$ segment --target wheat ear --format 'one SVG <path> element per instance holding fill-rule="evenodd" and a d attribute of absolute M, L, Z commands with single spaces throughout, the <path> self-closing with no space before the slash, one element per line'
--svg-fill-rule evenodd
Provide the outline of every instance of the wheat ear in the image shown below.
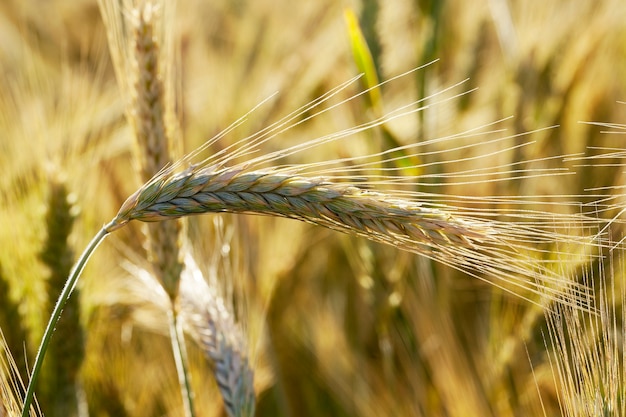
<path fill-rule="evenodd" d="M 56 325 L 56 331 L 60 336 L 50 348 L 51 357 L 47 365 L 46 384 L 41 387 L 45 395 L 39 397 L 43 406 L 49 408 L 53 415 L 84 415 L 86 405 L 81 399 L 84 395 L 80 374 L 80 370 L 85 354 L 85 335 L 80 320 L 80 291 L 77 290 L 75 295 L 67 303 L 64 308 L 65 318 Z M 55 300 L 62 288 L 74 262 L 75 254 L 68 241 L 75 219 L 75 211 L 69 191 L 62 176 L 58 174 L 52 174 L 49 187 L 48 210 L 46 217 L 47 234 L 45 244 L 40 253 L 40 259 L 49 268 L 48 291 L 51 300 Z M 51 305 L 45 311 L 52 310 Z"/>
<path fill-rule="evenodd" d="M 165 97 L 164 77 L 161 70 L 159 41 L 155 35 L 155 26 L 158 21 L 158 6 L 149 1 L 132 10 L 133 35 L 132 72 L 134 76 L 129 118 L 135 134 L 140 178 L 142 182 L 148 181 L 166 165 L 171 163 L 171 137 L 168 131 L 166 120 L 167 107 Z M 168 315 L 170 335 L 183 403 L 185 415 L 191 417 L 195 415 L 186 348 L 176 309 L 181 273 L 183 269 L 180 246 L 182 226 L 180 220 L 151 225 L 146 228 L 148 243 L 147 253 L 153 272 L 165 290 L 171 301 L 172 309 Z"/>
<path fill-rule="evenodd" d="M 563 277 L 541 266 L 539 261 L 522 253 L 531 246 L 523 243 L 534 236 L 546 240 L 545 231 L 538 231 L 520 226 L 456 214 L 443 208 L 430 207 L 420 202 L 362 189 L 350 184 L 333 182 L 323 177 L 309 177 L 290 174 L 283 170 L 248 171 L 245 164 L 232 167 L 192 167 L 181 173 L 165 171 L 143 186 L 124 203 L 107 231 L 113 231 L 132 220 L 151 222 L 172 219 L 189 215 L 216 212 L 251 213 L 292 218 L 363 237 L 427 256 L 472 274 L 480 273 L 524 289 L 565 302 L 577 301 L 563 291 Z"/>
<path fill-rule="evenodd" d="M 255 396 L 253 382 L 253 373 L 246 352 L 246 345 L 241 330 L 237 325 L 224 300 L 203 278 L 192 258 L 188 257 L 186 264 L 185 274 L 181 283 L 181 317 L 192 336 L 201 347 L 205 355 L 213 364 L 216 381 L 223 398 L 226 411 L 230 417 L 253 417 L 255 407 Z"/>
<path fill-rule="evenodd" d="M 137 144 L 137 154 L 139 161 L 139 174 L 142 182 L 148 181 L 165 166 L 171 163 L 172 159 L 170 150 L 171 146 L 165 119 L 166 110 L 165 101 L 165 91 L 159 63 L 159 45 L 154 33 L 155 14 L 159 12 L 154 5 L 148 2 L 142 7 L 133 10 L 132 20 L 134 24 L 133 48 L 134 52 L 133 73 L 135 77 L 132 93 L 132 105 L 129 118 L 133 127 Z M 149 259 L 153 265 L 155 274 L 172 300 L 176 298 L 180 276 L 183 266 L 180 256 L 180 242 L 181 226 L 180 222 L 167 222 L 147 229 L 149 245 L 148 253 Z"/>

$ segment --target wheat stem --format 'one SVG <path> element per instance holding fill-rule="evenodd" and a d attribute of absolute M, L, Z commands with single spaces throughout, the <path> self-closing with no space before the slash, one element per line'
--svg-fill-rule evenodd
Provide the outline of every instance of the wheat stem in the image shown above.
<path fill-rule="evenodd" d="M 26 392 L 21 417 L 27 417 L 30 406 L 33 399 L 34 391 L 49 344 L 56 326 L 60 318 L 63 308 L 68 300 L 89 258 L 98 246 L 109 233 L 112 224 L 111 223 L 104 226 L 89 243 L 72 269 L 59 297 L 50 317 L 42 338 L 33 366 L 33 368 Z"/>
<path fill-rule="evenodd" d="M 180 325 L 179 316 L 173 307 L 168 315 L 170 321 L 169 325 L 170 335 L 174 356 L 183 402 L 185 416 L 190 417 L 195 417 L 193 394 L 191 383 L 191 377 L 189 371 L 188 359 L 182 327 Z"/>

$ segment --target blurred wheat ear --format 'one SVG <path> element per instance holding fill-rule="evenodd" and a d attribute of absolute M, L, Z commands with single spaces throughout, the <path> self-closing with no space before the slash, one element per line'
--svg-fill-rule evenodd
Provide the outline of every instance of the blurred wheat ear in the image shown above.
<path fill-rule="evenodd" d="M 133 60 L 132 65 L 134 78 L 133 83 L 131 109 L 129 113 L 129 119 L 133 127 L 137 144 L 136 149 L 141 183 L 148 181 L 164 167 L 172 163 L 171 148 L 173 148 L 171 133 L 174 129 L 167 129 L 166 120 L 165 81 L 161 70 L 162 64 L 158 40 L 154 32 L 159 21 L 158 6 L 149 2 L 133 10 Z M 153 265 L 154 272 L 170 297 L 174 301 L 177 297 L 180 276 L 183 266 L 180 253 L 181 225 L 180 220 L 147 227 L 148 243 L 148 256 Z"/>
<path fill-rule="evenodd" d="M 80 291 L 75 289 L 73 298 L 69 299 L 64 308 L 64 317 L 56 327 L 57 338 L 51 346 L 49 359 L 43 371 L 46 377 L 43 381 L 41 404 L 50 416 L 80 416 L 85 415 L 84 395 L 80 378 L 80 369 L 85 353 L 84 333 L 80 318 Z M 61 175 L 53 174 L 50 179 L 47 215 L 46 219 L 47 235 L 44 247 L 40 254 L 40 258 L 50 271 L 48 282 L 48 291 L 51 300 L 55 300 L 62 289 L 74 261 L 74 252 L 68 241 L 76 216 L 76 210 L 73 204 L 71 195 Z M 51 305 L 47 314 L 53 309 Z"/>
<path fill-rule="evenodd" d="M 100 1 L 101 9 L 109 28 L 110 48 L 113 56 L 117 56 L 116 63 L 118 79 L 123 89 L 130 86 L 130 97 L 127 117 L 133 129 L 136 143 L 135 152 L 140 182 L 146 182 L 172 161 L 173 135 L 175 130 L 171 125 L 174 121 L 172 106 L 166 99 L 167 85 L 171 83 L 167 70 L 173 55 L 161 52 L 161 45 L 170 34 L 167 29 L 174 16 L 164 16 L 165 2 L 149 1 L 126 4 L 130 8 L 125 14 L 117 3 Z M 186 348 L 176 309 L 179 289 L 180 277 L 183 268 L 181 245 L 182 220 L 147 226 L 145 230 L 147 237 L 147 255 L 152 267 L 152 272 L 168 294 L 172 308 L 168 316 L 170 320 L 170 334 L 175 361 L 178 373 L 185 414 L 189 417 L 195 416 Z M 113 28 L 121 26 L 130 28 L 130 36 L 115 37 L 121 34 Z M 130 72 L 126 73 L 118 67 L 123 63 Z"/>
<path fill-rule="evenodd" d="M 192 258 L 188 257 L 183 279 L 181 283 L 181 317 L 191 335 L 198 343 L 208 360 L 212 363 L 217 384 L 223 398 L 226 411 L 229 417 L 253 417 L 255 408 L 255 394 L 252 368 L 248 358 L 247 347 L 241 326 L 237 325 L 231 309 L 216 289 L 209 286 Z M 219 277 L 230 279 L 235 277 Z"/>

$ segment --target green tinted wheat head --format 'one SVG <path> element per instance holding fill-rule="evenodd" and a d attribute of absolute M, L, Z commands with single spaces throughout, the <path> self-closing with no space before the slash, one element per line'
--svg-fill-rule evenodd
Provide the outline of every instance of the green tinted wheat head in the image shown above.
<path fill-rule="evenodd" d="M 47 377 L 40 396 L 40 403 L 54 415 L 81 415 L 83 392 L 80 371 L 85 354 L 85 333 L 81 323 L 80 294 L 77 290 L 74 298 L 70 299 L 64 309 L 65 318 L 57 326 L 56 331 L 59 337 L 50 350 L 50 359 L 47 364 Z M 76 217 L 76 208 L 73 204 L 73 199 L 62 176 L 53 173 L 50 180 L 46 220 L 46 240 L 39 257 L 49 270 L 48 291 L 50 301 L 55 300 L 62 288 L 74 262 L 75 255 L 69 241 Z M 48 315 L 53 306 L 49 305 L 45 310 Z"/>

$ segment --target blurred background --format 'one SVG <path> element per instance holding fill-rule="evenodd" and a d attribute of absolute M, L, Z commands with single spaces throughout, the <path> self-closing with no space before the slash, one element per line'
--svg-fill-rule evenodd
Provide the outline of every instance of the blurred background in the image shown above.
<path fill-rule="evenodd" d="M 213 153 L 269 124 L 357 74 L 344 12 L 348 8 L 356 13 L 381 81 L 436 59 L 434 64 L 383 86 L 380 105 L 388 111 L 470 78 L 458 91 L 479 90 L 389 124 L 384 135 L 375 129 L 292 157 L 287 163 L 309 163 L 364 154 L 457 133 L 505 118 L 499 125 L 507 136 L 560 124 L 525 137 L 536 141 L 503 161 L 486 158 L 478 163 L 511 169 L 510 163 L 567 154 L 594 153 L 599 147 L 616 150 L 604 164 L 545 162 L 569 167 L 572 176 L 477 184 L 469 189 L 443 183 L 432 184 L 436 193 L 473 195 L 569 195 L 599 199 L 603 193 L 619 197 L 619 190 L 587 190 L 623 184 L 622 160 L 623 136 L 603 134 L 603 128 L 579 122 L 626 122 L 626 70 L 626 3 L 618 0 L 588 1 L 545 0 L 541 2 L 493 0 L 479 2 L 408 0 L 381 1 L 180 0 L 176 16 L 175 63 L 181 150 L 194 150 L 275 91 L 280 94 L 252 114 L 248 122 L 209 149 Z M 190 219 L 187 232 L 200 266 L 218 276 L 225 293 L 234 292 L 233 307 L 246 332 L 255 371 L 258 416 L 516 416 L 565 414 L 562 383 L 556 376 L 544 312 L 534 305 L 423 257 L 294 221 L 254 216 L 210 215 Z M 26 354 L 31 364 L 48 315 L 73 262 L 99 228 L 113 217 L 124 200 L 140 185 L 133 171 L 131 131 L 124 116 L 125 107 L 108 52 L 106 34 L 96 0 L 3 0 L 0 4 L 0 326 L 23 376 Z M 133 223 L 106 240 L 92 258 L 55 335 L 38 400 L 46 416 L 183 416 L 164 312 L 153 302 L 152 289 L 132 273 L 145 262 L 142 229 Z M 361 96 L 270 141 L 262 150 L 274 151 L 371 120 L 378 110 Z M 190 339 L 189 346 L 198 416 L 226 415 L 209 365 Z M 471 167 L 471 153 L 452 156 L 468 161 L 434 166 L 438 174 L 460 172 Z M 57 404 L 77 395 L 79 400 L 68 409 Z M 556 205 L 555 212 L 572 209 Z"/>

